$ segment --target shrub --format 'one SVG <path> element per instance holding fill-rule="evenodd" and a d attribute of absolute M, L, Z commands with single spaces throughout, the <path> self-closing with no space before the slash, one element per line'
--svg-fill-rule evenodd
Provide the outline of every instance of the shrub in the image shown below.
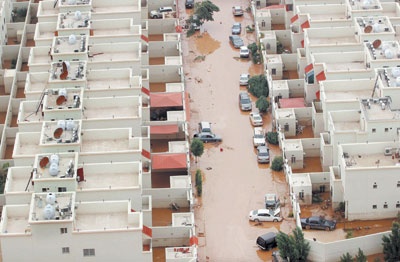
<path fill-rule="evenodd" d="M 266 75 L 260 74 L 262 75 L 256 75 L 251 77 L 248 82 L 249 87 L 248 89 L 250 93 L 254 96 L 258 98 L 262 96 L 267 97 L 268 97 L 269 93 L 268 81 L 267 80 L 265 76 Z"/>
<path fill-rule="evenodd" d="M 198 196 L 201 197 L 202 193 L 202 177 L 201 170 L 197 169 L 196 172 L 196 179 L 195 177 L 196 183 L 196 187 Z"/>
<path fill-rule="evenodd" d="M 264 113 L 268 111 L 269 105 L 270 105 L 266 97 L 265 96 L 261 96 L 261 98 L 260 96 L 256 102 L 256 106 L 259 110 L 260 113 Z"/>
<path fill-rule="evenodd" d="M 273 160 L 271 165 L 271 169 L 274 171 L 282 171 L 283 169 L 283 157 L 281 156 L 276 156 Z"/>
<path fill-rule="evenodd" d="M 267 140 L 269 144 L 278 145 L 279 143 L 279 141 L 278 134 L 279 133 L 271 131 L 273 132 L 267 132 L 266 136 L 267 138 Z"/>

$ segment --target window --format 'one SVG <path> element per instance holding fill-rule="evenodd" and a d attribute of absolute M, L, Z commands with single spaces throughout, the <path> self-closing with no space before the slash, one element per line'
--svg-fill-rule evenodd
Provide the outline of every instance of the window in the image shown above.
<path fill-rule="evenodd" d="M 60 233 L 62 234 L 66 234 L 67 232 L 67 228 L 60 228 Z"/>
<path fill-rule="evenodd" d="M 400 202 L 398 201 L 397 200 L 396 207 L 396 208 L 400 208 Z"/>
<path fill-rule="evenodd" d="M 387 128 L 384 129 L 386 133 L 387 132 L 390 130 Z"/>
<path fill-rule="evenodd" d="M 296 158 L 293 154 L 291 157 L 291 163 L 296 163 Z"/>
<path fill-rule="evenodd" d="M 285 133 L 286 132 L 289 131 L 289 124 L 287 123 L 285 123 L 284 128 Z"/>
<path fill-rule="evenodd" d="M 48 192 L 49 190 L 49 188 L 42 188 L 42 192 Z"/>
<path fill-rule="evenodd" d="M 400 187 L 400 181 L 397 182 L 397 187 Z"/>
<path fill-rule="evenodd" d="M 66 192 L 66 190 L 67 192 L 66 187 L 58 187 L 58 192 Z"/>
<path fill-rule="evenodd" d="M 302 192 L 299 192 L 299 199 L 303 199 L 304 197 L 304 191 L 300 191 Z"/>
<path fill-rule="evenodd" d="M 383 206 L 383 208 L 388 208 L 388 205 L 386 201 Z"/>
<path fill-rule="evenodd" d="M 62 247 L 62 254 L 69 254 L 70 252 L 69 247 Z"/>
<path fill-rule="evenodd" d="M 95 256 L 95 249 L 83 249 L 83 256 Z"/>
<path fill-rule="evenodd" d="M 372 133 L 376 133 L 376 128 L 372 128 Z"/>
<path fill-rule="evenodd" d="M 373 185 L 373 189 L 376 189 L 377 187 L 376 181 Z"/>
<path fill-rule="evenodd" d="M 277 69 L 273 68 L 271 73 L 272 75 L 276 75 L 276 70 Z"/>
<path fill-rule="evenodd" d="M 373 209 L 377 209 L 377 205 L 373 205 L 372 207 Z"/>

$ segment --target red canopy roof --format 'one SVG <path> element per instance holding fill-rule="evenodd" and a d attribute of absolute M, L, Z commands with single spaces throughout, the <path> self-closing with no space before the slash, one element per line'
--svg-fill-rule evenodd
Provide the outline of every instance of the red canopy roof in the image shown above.
<path fill-rule="evenodd" d="M 152 169 L 155 170 L 178 169 L 182 169 L 187 167 L 187 158 L 186 153 L 167 153 L 165 154 L 152 154 Z"/>
<path fill-rule="evenodd" d="M 183 102 L 182 93 L 151 93 L 150 96 L 150 107 L 154 108 L 161 107 L 176 107 L 183 106 Z"/>
<path fill-rule="evenodd" d="M 308 65 L 305 67 L 305 73 L 307 73 L 311 71 L 312 69 L 313 71 L 313 64 L 312 63 Z"/>
<path fill-rule="evenodd" d="M 151 135 L 162 134 L 173 134 L 178 133 L 179 130 L 177 125 L 162 125 L 160 126 L 150 126 L 150 133 Z"/>
<path fill-rule="evenodd" d="M 280 108 L 300 108 L 305 107 L 305 103 L 304 98 L 282 98 L 280 99 L 279 100 Z"/>
<path fill-rule="evenodd" d="M 326 77 L 324 71 L 322 71 L 318 74 L 317 74 L 316 78 L 318 82 L 321 81 L 327 80 L 326 79 Z"/>

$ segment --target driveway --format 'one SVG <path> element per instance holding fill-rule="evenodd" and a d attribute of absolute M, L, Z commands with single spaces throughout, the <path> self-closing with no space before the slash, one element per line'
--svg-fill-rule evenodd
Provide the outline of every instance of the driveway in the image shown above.
<path fill-rule="evenodd" d="M 247 217 L 251 209 L 263 208 L 263 195 L 268 192 L 278 192 L 283 203 L 285 195 L 288 200 L 285 178 L 282 173 L 272 173 L 268 164 L 258 165 L 256 159 L 256 152 L 252 143 L 252 134 L 253 130 L 249 120 L 249 112 L 241 112 L 238 105 L 238 93 L 247 89 L 239 86 L 239 74 L 248 72 L 252 75 L 261 74 L 263 66 L 253 66 L 250 59 L 239 59 L 239 50 L 232 47 L 228 40 L 233 22 L 241 22 L 243 27 L 241 36 L 246 45 L 253 42 L 255 38 L 254 33 L 250 34 L 246 33 L 245 26 L 254 24 L 250 13 L 246 11 L 244 17 L 233 17 L 231 10 L 233 5 L 242 5 L 244 9 L 249 6 L 248 1 L 237 1 L 216 0 L 211 1 L 220 8 L 220 12 L 214 13 L 214 21 L 205 23 L 198 34 L 187 38 L 184 31 L 182 44 L 186 82 L 186 87 L 190 95 L 190 130 L 192 135 L 197 127 L 199 121 L 211 121 L 213 131 L 224 139 L 221 144 L 206 144 L 204 154 L 199 158 L 198 163 L 192 162 L 192 172 L 199 168 L 203 173 L 203 194 L 201 198 L 196 198 L 196 228 L 199 239 L 199 261 L 268 261 L 271 257 L 271 252 L 260 252 L 255 243 L 257 236 L 270 231 L 277 231 L 281 229 L 286 232 L 291 231 L 294 225 L 293 219 L 287 218 L 288 206 L 283 211 L 284 221 L 280 223 L 266 222 L 259 224 L 248 221 Z M 191 10 L 185 10 L 182 3 L 178 3 L 181 10 L 181 20 L 190 14 Z M 264 119 L 264 128 L 269 131 L 271 127 L 270 115 L 266 115 Z M 271 151 L 272 159 L 275 155 L 280 154 L 279 148 L 273 147 Z"/>

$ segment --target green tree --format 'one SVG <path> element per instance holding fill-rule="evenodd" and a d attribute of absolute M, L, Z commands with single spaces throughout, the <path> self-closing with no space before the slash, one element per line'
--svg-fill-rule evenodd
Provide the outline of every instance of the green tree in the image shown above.
<path fill-rule="evenodd" d="M 256 102 L 256 106 L 259 110 L 259 112 L 263 113 L 267 112 L 270 105 L 270 104 L 265 96 L 260 96 Z"/>
<path fill-rule="evenodd" d="M 208 0 L 204 0 L 206 1 L 197 2 L 195 5 L 195 9 L 194 14 L 197 15 L 201 25 L 206 21 L 214 21 L 213 17 L 214 13 L 214 12 L 218 12 L 220 11 L 219 7 L 214 4 L 210 1 Z"/>
<path fill-rule="evenodd" d="M 247 46 L 253 56 L 258 50 L 258 47 L 256 43 L 252 43 Z"/>
<path fill-rule="evenodd" d="M 201 156 L 203 154 L 204 150 L 204 146 L 203 142 L 199 139 L 198 138 L 194 138 L 192 141 L 190 148 L 190 149 L 192 153 L 196 158 L 196 164 L 197 162 L 197 158 Z"/>
<path fill-rule="evenodd" d="M 310 250 L 310 244 L 304 239 L 304 235 L 301 229 L 298 227 L 292 231 L 292 235 L 288 235 L 282 232 L 279 232 L 276 238 L 280 254 L 282 258 L 286 258 L 289 261 L 306 261 Z"/>
<path fill-rule="evenodd" d="M 283 169 L 283 157 L 281 156 L 276 156 L 273 160 L 271 165 L 271 169 L 275 171 L 282 171 Z"/>
<path fill-rule="evenodd" d="M 7 177 L 8 169 L 10 165 L 9 163 L 4 163 L 0 170 L 0 194 L 3 194 L 4 192 L 4 188 L 6 181 Z"/>
<path fill-rule="evenodd" d="M 351 262 L 353 261 L 353 257 L 347 252 L 348 253 L 344 254 L 340 257 L 340 261 L 343 262 Z"/>
<path fill-rule="evenodd" d="M 253 95 L 258 98 L 262 96 L 267 97 L 268 97 L 269 93 L 268 81 L 267 80 L 264 74 L 260 75 L 256 75 L 251 77 L 248 82 L 249 90 L 249 92 Z"/>
<path fill-rule="evenodd" d="M 278 133 L 276 132 L 267 132 L 266 136 L 267 138 L 268 143 L 270 144 L 277 145 L 279 144 Z"/>
<path fill-rule="evenodd" d="M 400 261 L 400 224 L 397 222 L 393 222 L 391 231 L 393 232 L 388 236 L 383 236 L 382 239 L 383 243 L 382 244 L 383 246 L 384 260 L 389 262 Z"/>
<path fill-rule="evenodd" d="M 359 247 L 357 255 L 355 257 L 355 261 L 358 262 L 367 262 L 367 258 L 364 254 L 362 250 Z"/>

